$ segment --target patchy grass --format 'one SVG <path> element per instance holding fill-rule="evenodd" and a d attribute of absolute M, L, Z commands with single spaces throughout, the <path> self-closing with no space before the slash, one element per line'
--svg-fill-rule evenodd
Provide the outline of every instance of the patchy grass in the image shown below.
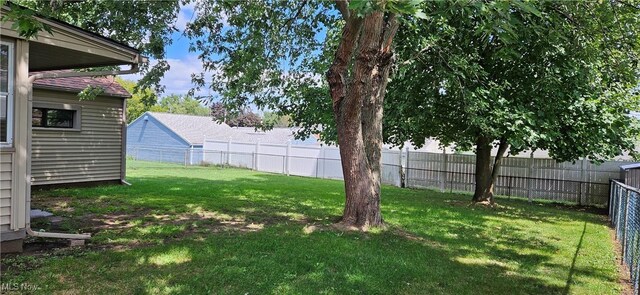
<path fill-rule="evenodd" d="M 247 170 L 212 167 L 185 167 L 156 163 L 130 162 L 128 171 L 130 186 L 108 186 L 84 189 L 65 189 L 37 192 L 33 199 L 34 207 L 53 211 L 65 220 L 54 223 L 39 221 L 36 226 L 70 232 L 91 232 L 93 237 L 85 248 L 50 250 L 39 254 L 3 257 L 2 283 L 20 284 L 25 283 L 39 287 L 38 293 L 131 294 L 140 293 L 163 294 L 288 294 L 309 293 L 342 294 L 348 293 L 385 294 L 619 294 L 621 289 L 612 243 L 604 216 L 546 204 L 528 203 L 517 200 L 500 200 L 501 207 L 494 209 L 469 205 L 470 195 L 383 187 L 383 215 L 390 228 L 385 231 L 365 233 L 340 231 L 329 226 L 340 216 L 344 200 L 342 183 L 337 181 L 266 174 Z"/>

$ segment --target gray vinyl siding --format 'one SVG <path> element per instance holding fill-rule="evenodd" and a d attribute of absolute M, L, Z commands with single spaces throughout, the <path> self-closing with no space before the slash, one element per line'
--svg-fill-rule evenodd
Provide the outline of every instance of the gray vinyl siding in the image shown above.
<path fill-rule="evenodd" d="M 75 94 L 45 90 L 34 89 L 33 103 L 67 104 L 80 107 L 80 131 L 33 129 L 32 146 L 32 169 L 33 185 L 54 184 L 95 181 L 116 180 L 121 179 L 122 149 L 122 111 L 123 102 L 122 98 L 104 97 L 98 97 L 93 100 L 79 101 Z"/>
<path fill-rule="evenodd" d="M 625 184 L 626 184 L 633 187 L 639 188 L 640 186 L 640 171 L 639 167 L 634 169 L 630 169 L 626 171 L 626 174 L 624 178 Z"/>
<path fill-rule="evenodd" d="M 13 152 L 0 152 L 0 232 L 10 231 L 11 211 L 12 183 L 12 158 Z"/>

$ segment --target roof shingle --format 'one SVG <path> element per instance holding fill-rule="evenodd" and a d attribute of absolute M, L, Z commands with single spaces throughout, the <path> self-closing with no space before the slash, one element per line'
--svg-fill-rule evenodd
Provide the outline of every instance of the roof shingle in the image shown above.
<path fill-rule="evenodd" d="M 256 131 L 254 127 L 231 127 L 224 123 L 219 123 L 208 116 L 201 116 L 177 114 L 153 112 L 147 112 L 141 116 L 151 115 L 177 134 L 186 140 L 192 145 L 202 145 L 205 139 L 216 140 L 231 140 L 235 142 L 285 144 L 290 141 L 294 144 L 317 144 L 317 140 L 313 137 L 303 140 L 295 140 L 294 135 L 295 129 L 285 128 L 277 128 L 267 131 Z"/>
<path fill-rule="evenodd" d="M 60 90 L 78 93 L 90 86 L 103 88 L 104 90 L 102 95 L 126 98 L 131 97 L 131 94 L 111 78 L 107 77 L 65 77 L 63 78 L 39 79 L 34 82 L 34 88 Z"/>
<path fill-rule="evenodd" d="M 192 145 L 202 145 L 205 139 L 227 140 L 233 132 L 231 127 L 224 123 L 221 124 L 214 121 L 212 117 L 179 114 L 175 114 L 154 112 L 147 112 L 141 116 L 145 116 L 147 114 L 151 115 L 167 127 L 186 140 Z"/>

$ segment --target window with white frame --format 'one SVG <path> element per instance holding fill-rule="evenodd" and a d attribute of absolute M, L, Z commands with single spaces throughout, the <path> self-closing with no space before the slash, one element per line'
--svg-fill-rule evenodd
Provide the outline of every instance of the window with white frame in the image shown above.
<path fill-rule="evenodd" d="M 0 145 L 11 145 L 13 140 L 13 102 L 14 98 L 13 91 L 14 65 L 13 44 L 11 43 L 2 41 L 0 44 Z"/>

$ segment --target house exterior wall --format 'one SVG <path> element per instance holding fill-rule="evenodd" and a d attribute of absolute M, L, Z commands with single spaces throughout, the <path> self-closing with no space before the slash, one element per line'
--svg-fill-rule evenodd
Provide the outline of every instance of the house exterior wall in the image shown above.
<path fill-rule="evenodd" d="M 123 98 L 99 97 L 93 100 L 79 101 L 76 94 L 72 93 L 38 89 L 34 89 L 33 100 L 33 107 L 42 106 L 48 107 L 65 106 L 78 110 L 80 122 L 78 130 L 51 129 L 33 127 L 32 134 L 32 160 L 31 173 L 33 181 L 31 185 L 43 185 L 100 181 L 119 180 L 123 177 L 121 169 L 123 162 L 122 148 L 123 142 Z"/>
<path fill-rule="evenodd" d="M 40 31 L 37 37 L 29 41 L 23 39 L 15 30 L 11 21 L 0 22 L 0 39 L 13 43 L 14 47 L 13 72 L 13 114 L 11 130 L 13 139 L 11 143 L 0 147 L 0 247 L 4 253 L 6 245 L 21 245 L 18 240 L 24 237 L 30 222 L 29 216 L 32 166 L 31 147 L 31 112 L 33 92 L 29 78 L 29 70 L 49 70 L 139 63 L 144 61 L 136 50 L 111 40 L 58 21 L 42 19 L 36 16 L 38 20 L 50 26 L 52 32 Z M 101 126 L 95 122 L 96 129 L 90 135 L 101 139 L 107 137 L 99 134 L 113 126 L 107 125 Z M 5 16 L 10 8 L 3 5 L 0 9 L 0 16 Z M 115 129 L 121 134 L 125 133 L 123 119 L 122 124 Z M 125 173 L 121 165 L 117 170 L 118 178 Z M 70 139 L 65 137 L 58 141 L 66 143 Z M 124 153 L 122 144 L 119 149 L 121 158 Z M 91 114 L 95 110 L 89 109 L 85 114 Z M 110 110 L 110 106 L 101 106 Z M 100 132 L 98 126 L 105 129 Z M 109 111 L 108 117 L 114 111 Z M 124 143 L 121 137 L 120 143 Z"/>
<path fill-rule="evenodd" d="M 182 163 L 186 161 L 190 161 L 189 144 L 174 132 L 165 126 L 152 116 L 143 114 L 142 116 L 131 123 L 127 129 L 127 140 L 126 144 L 127 150 L 127 155 L 137 160 L 156 161 Z"/>
<path fill-rule="evenodd" d="M 14 63 L 15 69 L 14 74 L 13 101 L 13 140 L 11 146 L 0 148 L 0 241 L 3 242 L 24 237 L 27 220 L 26 208 L 29 197 L 27 170 L 29 158 L 28 153 L 28 116 L 30 89 L 28 81 L 28 71 L 29 43 L 24 40 L 8 38 L 3 36 L 2 40 L 11 42 L 15 45 L 14 56 Z"/>
<path fill-rule="evenodd" d="M 12 165 L 13 151 L 1 151 L 0 154 L 0 231 L 5 232 L 10 230 L 11 220 L 11 201 L 13 184 L 12 179 Z"/>

